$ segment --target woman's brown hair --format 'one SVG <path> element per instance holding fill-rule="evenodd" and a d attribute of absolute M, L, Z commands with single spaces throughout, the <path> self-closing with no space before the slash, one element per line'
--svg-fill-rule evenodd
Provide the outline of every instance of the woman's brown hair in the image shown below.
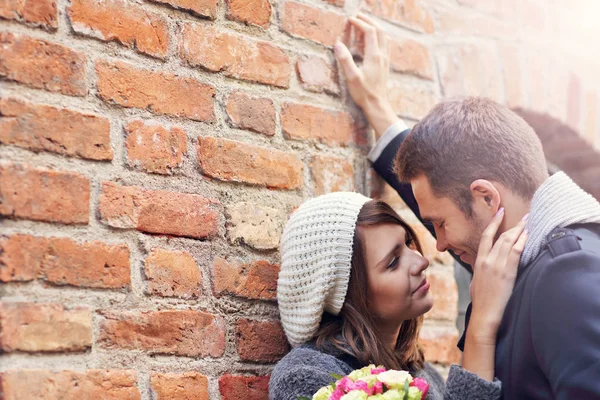
<path fill-rule="evenodd" d="M 377 328 L 376 323 L 369 308 L 368 291 L 368 277 L 365 264 L 363 240 L 355 229 L 351 267 L 351 271 L 348 289 L 343 307 L 339 315 L 335 316 L 325 312 L 318 331 L 315 336 L 317 348 L 323 349 L 331 346 L 344 353 L 351 355 L 364 365 L 372 364 L 381 365 L 389 369 L 406 370 L 421 370 L 424 365 L 424 358 L 422 350 L 418 343 L 418 334 L 424 317 L 403 321 L 395 347 L 391 349 L 384 341 Z M 370 226 L 382 224 L 399 224 L 406 230 L 407 239 L 411 239 L 421 253 L 421 246 L 412 228 L 404 221 L 398 215 L 386 202 L 371 200 L 362 207 L 357 220 L 357 226 Z"/>

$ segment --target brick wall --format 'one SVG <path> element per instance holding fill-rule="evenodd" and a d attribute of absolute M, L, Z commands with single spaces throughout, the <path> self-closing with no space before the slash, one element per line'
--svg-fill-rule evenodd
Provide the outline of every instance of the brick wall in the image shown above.
<path fill-rule="evenodd" d="M 390 96 L 400 115 L 413 123 L 442 97 L 457 94 L 482 94 L 514 107 L 546 113 L 576 130 L 590 143 L 599 144 L 597 80 L 586 37 L 562 20 L 568 11 L 543 1 L 293 0 L 155 0 L 7 0 L 0 5 L 0 211 L 2 227 L 0 238 L 0 352 L 0 396 L 4 399 L 265 399 L 271 366 L 289 350 L 279 323 L 275 301 L 279 235 L 289 213 L 308 197 L 335 190 L 358 190 L 385 198 L 402 210 L 402 203 L 369 171 L 365 156 L 371 140 L 362 115 L 349 101 L 330 48 L 342 31 L 345 17 L 361 9 L 375 15 L 394 37 Z M 426 247 L 436 306 L 427 316 L 421 339 L 428 358 L 443 369 L 458 356 L 454 346 L 457 293 L 450 257 L 437 253 L 429 236 Z M 413 223 L 417 221 L 404 208 L 401 213 Z"/>

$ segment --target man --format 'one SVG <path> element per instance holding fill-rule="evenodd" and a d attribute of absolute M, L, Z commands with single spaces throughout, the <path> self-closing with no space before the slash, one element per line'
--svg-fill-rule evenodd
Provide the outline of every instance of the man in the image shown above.
<path fill-rule="evenodd" d="M 363 32 L 365 43 L 364 61 L 361 68 L 356 66 L 347 48 L 341 43 L 336 44 L 335 51 L 352 97 L 365 113 L 379 138 L 369 155 L 375 169 L 400 193 L 407 204 L 436 237 L 438 251 L 449 251 L 467 267 L 474 264 L 482 232 L 498 210 L 504 208 L 506 217 L 500 231 L 511 229 L 528 213 L 529 239 L 522 256 L 514 289 L 500 323 L 496 341 L 495 375 L 502 382 L 504 399 L 585 399 L 600 398 L 600 204 L 561 172 L 549 177 L 541 143 L 530 126 L 513 112 L 498 104 L 482 98 L 470 98 L 446 101 L 439 104 L 410 131 L 396 115 L 385 97 L 389 64 L 387 36 L 369 17 L 350 18 L 351 25 Z"/>

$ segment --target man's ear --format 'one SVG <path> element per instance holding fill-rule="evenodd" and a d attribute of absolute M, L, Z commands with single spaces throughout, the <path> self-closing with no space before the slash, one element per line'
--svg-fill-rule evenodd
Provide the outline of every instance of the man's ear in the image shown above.
<path fill-rule="evenodd" d="M 474 204 L 478 203 L 483 206 L 490 209 L 492 213 L 496 213 L 500 209 L 501 203 L 501 196 L 499 192 L 492 182 L 483 179 L 479 179 L 472 182 L 470 189 Z"/>

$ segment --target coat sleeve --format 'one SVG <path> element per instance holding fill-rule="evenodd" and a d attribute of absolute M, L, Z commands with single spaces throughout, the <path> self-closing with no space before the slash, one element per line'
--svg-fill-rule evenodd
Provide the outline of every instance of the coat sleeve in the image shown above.
<path fill-rule="evenodd" d="M 329 372 L 321 369 L 317 366 L 298 365 L 284 374 L 280 374 L 270 381 L 269 386 L 269 400 L 296 400 L 301 396 L 311 398 L 321 387 L 329 385 L 334 381 Z"/>
<path fill-rule="evenodd" d="M 410 183 L 401 183 L 394 171 L 394 166 L 396 155 L 402 144 L 411 131 L 405 125 L 396 123 L 390 126 L 378 141 L 368 157 L 371 162 L 374 169 L 399 195 L 406 204 L 433 236 L 436 237 L 435 231 L 432 224 L 424 222 L 421 216 L 419 208 L 411 187 Z M 471 266 L 464 263 L 450 251 L 450 253 L 456 261 L 472 274 Z"/>
<path fill-rule="evenodd" d="M 551 387 L 556 400 L 600 398 L 600 256 L 581 250 L 557 257 L 540 272 L 531 293 L 531 327 L 533 348 L 539 363 Z"/>
<path fill-rule="evenodd" d="M 501 399 L 501 384 L 497 378 L 492 382 L 486 380 L 473 373 L 462 368 L 456 365 L 452 365 L 448 377 L 444 394 L 444 400 L 492 400 Z"/>

